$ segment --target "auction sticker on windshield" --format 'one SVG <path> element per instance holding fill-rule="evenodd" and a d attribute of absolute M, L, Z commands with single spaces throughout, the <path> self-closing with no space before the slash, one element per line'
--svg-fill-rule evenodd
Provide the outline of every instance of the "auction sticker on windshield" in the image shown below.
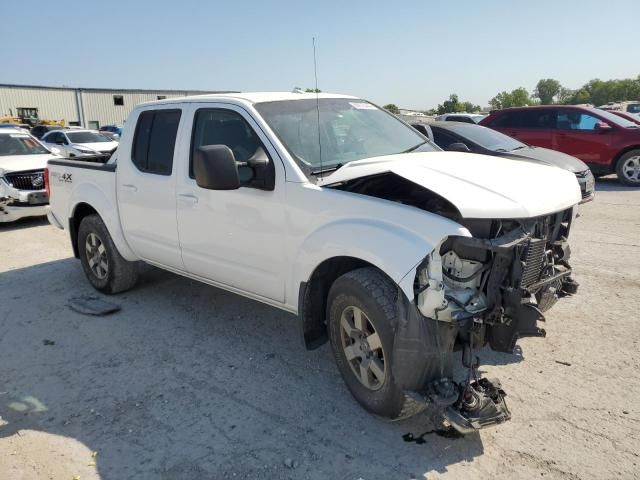
<path fill-rule="evenodd" d="M 349 102 L 350 105 L 354 108 L 362 110 L 377 110 L 379 109 L 375 106 L 369 103 L 363 102 Z"/>

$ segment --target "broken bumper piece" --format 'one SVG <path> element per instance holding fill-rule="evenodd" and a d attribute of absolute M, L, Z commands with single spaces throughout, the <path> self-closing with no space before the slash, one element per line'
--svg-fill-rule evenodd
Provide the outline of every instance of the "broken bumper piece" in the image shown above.
<path fill-rule="evenodd" d="M 444 422 L 462 434 L 472 433 L 481 429 L 501 424 L 509 420 L 511 416 L 504 399 L 506 395 L 497 379 L 489 380 L 484 377 L 467 385 L 458 385 L 458 397 L 455 403 L 445 408 L 442 415 Z"/>

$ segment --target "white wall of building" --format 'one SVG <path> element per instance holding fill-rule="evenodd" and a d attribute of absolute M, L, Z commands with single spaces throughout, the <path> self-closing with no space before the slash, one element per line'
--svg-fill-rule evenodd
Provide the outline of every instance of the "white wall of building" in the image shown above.
<path fill-rule="evenodd" d="M 37 108 L 39 118 L 43 120 L 59 120 L 63 119 L 69 124 L 78 124 L 90 128 L 104 125 L 115 124 L 122 125 L 135 105 L 143 102 L 154 101 L 161 97 L 171 98 L 215 92 L 172 90 L 133 90 L 65 88 L 30 86 L 0 85 L 0 117 L 9 116 L 17 116 L 17 108 Z M 121 96 L 123 100 L 123 105 L 115 105 L 114 96 Z"/>
<path fill-rule="evenodd" d="M 79 121 L 77 108 L 75 98 L 75 91 L 72 89 L 36 89 L 32 88 L 0 86 L 0 117 L 9 116 L 16 116 L 18 108 L 38 108 L 39 118 L 43 119 L 56 120 L 64 119 L 68 122 Z"/>

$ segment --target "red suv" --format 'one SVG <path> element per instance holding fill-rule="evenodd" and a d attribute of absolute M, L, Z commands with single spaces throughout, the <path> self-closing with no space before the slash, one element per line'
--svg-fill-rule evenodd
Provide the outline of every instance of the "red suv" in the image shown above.
<path fill-rule="evenodd" d="M 541 106 L 533 107 L 512 108 L 495 111 L 481 121 L 481 125 L 497 130 L 528 144 L 557 150 L 578 158 L 585 162 L 597 177 L 615 172 L 622 184 L 640 187 L 640 125 L 634 123 L 604 110 L 586 107 L 570 106 Z"/>

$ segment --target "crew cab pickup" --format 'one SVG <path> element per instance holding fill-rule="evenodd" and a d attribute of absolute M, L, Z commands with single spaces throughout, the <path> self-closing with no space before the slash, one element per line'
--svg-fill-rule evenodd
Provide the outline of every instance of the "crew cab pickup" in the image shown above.
<path fill-rule="evenodd" d="M 339 370 L 352 394 L 369 412 L 392 418 L 404 417 L 431 407 L 446 425 L 464 433 L 510 419 L 499 382 L 479 377 L 474 352 L 486 345 L 497 351 L 512 351 L 519 337 L 545 335 L 537 323 L 559 297 L 576 293 L 577 285 L 570 275 L 568 238 L 581 196 L 574 174 L 555 167 L 494 157 L 479 159 L 471 153 L 443 152 L 413 128 L 368 101 L 348 96 L 294 92 L 199 96 L 140 104 L 129 116 L 118 148 L 106 165 L 70 160 L 53 160 L 48 163 L 47 183 L 50 194 L 50 223 L 69 231 L 72 247 L 90 283 L 101 292 L 112 294 L 133 288 L 140 260 L 297 314 L 304 344 L 313 349 L 329 340 Z M 461 350 L 469 375 L 457 382 L 452 375 L 453 352 Z"/>

